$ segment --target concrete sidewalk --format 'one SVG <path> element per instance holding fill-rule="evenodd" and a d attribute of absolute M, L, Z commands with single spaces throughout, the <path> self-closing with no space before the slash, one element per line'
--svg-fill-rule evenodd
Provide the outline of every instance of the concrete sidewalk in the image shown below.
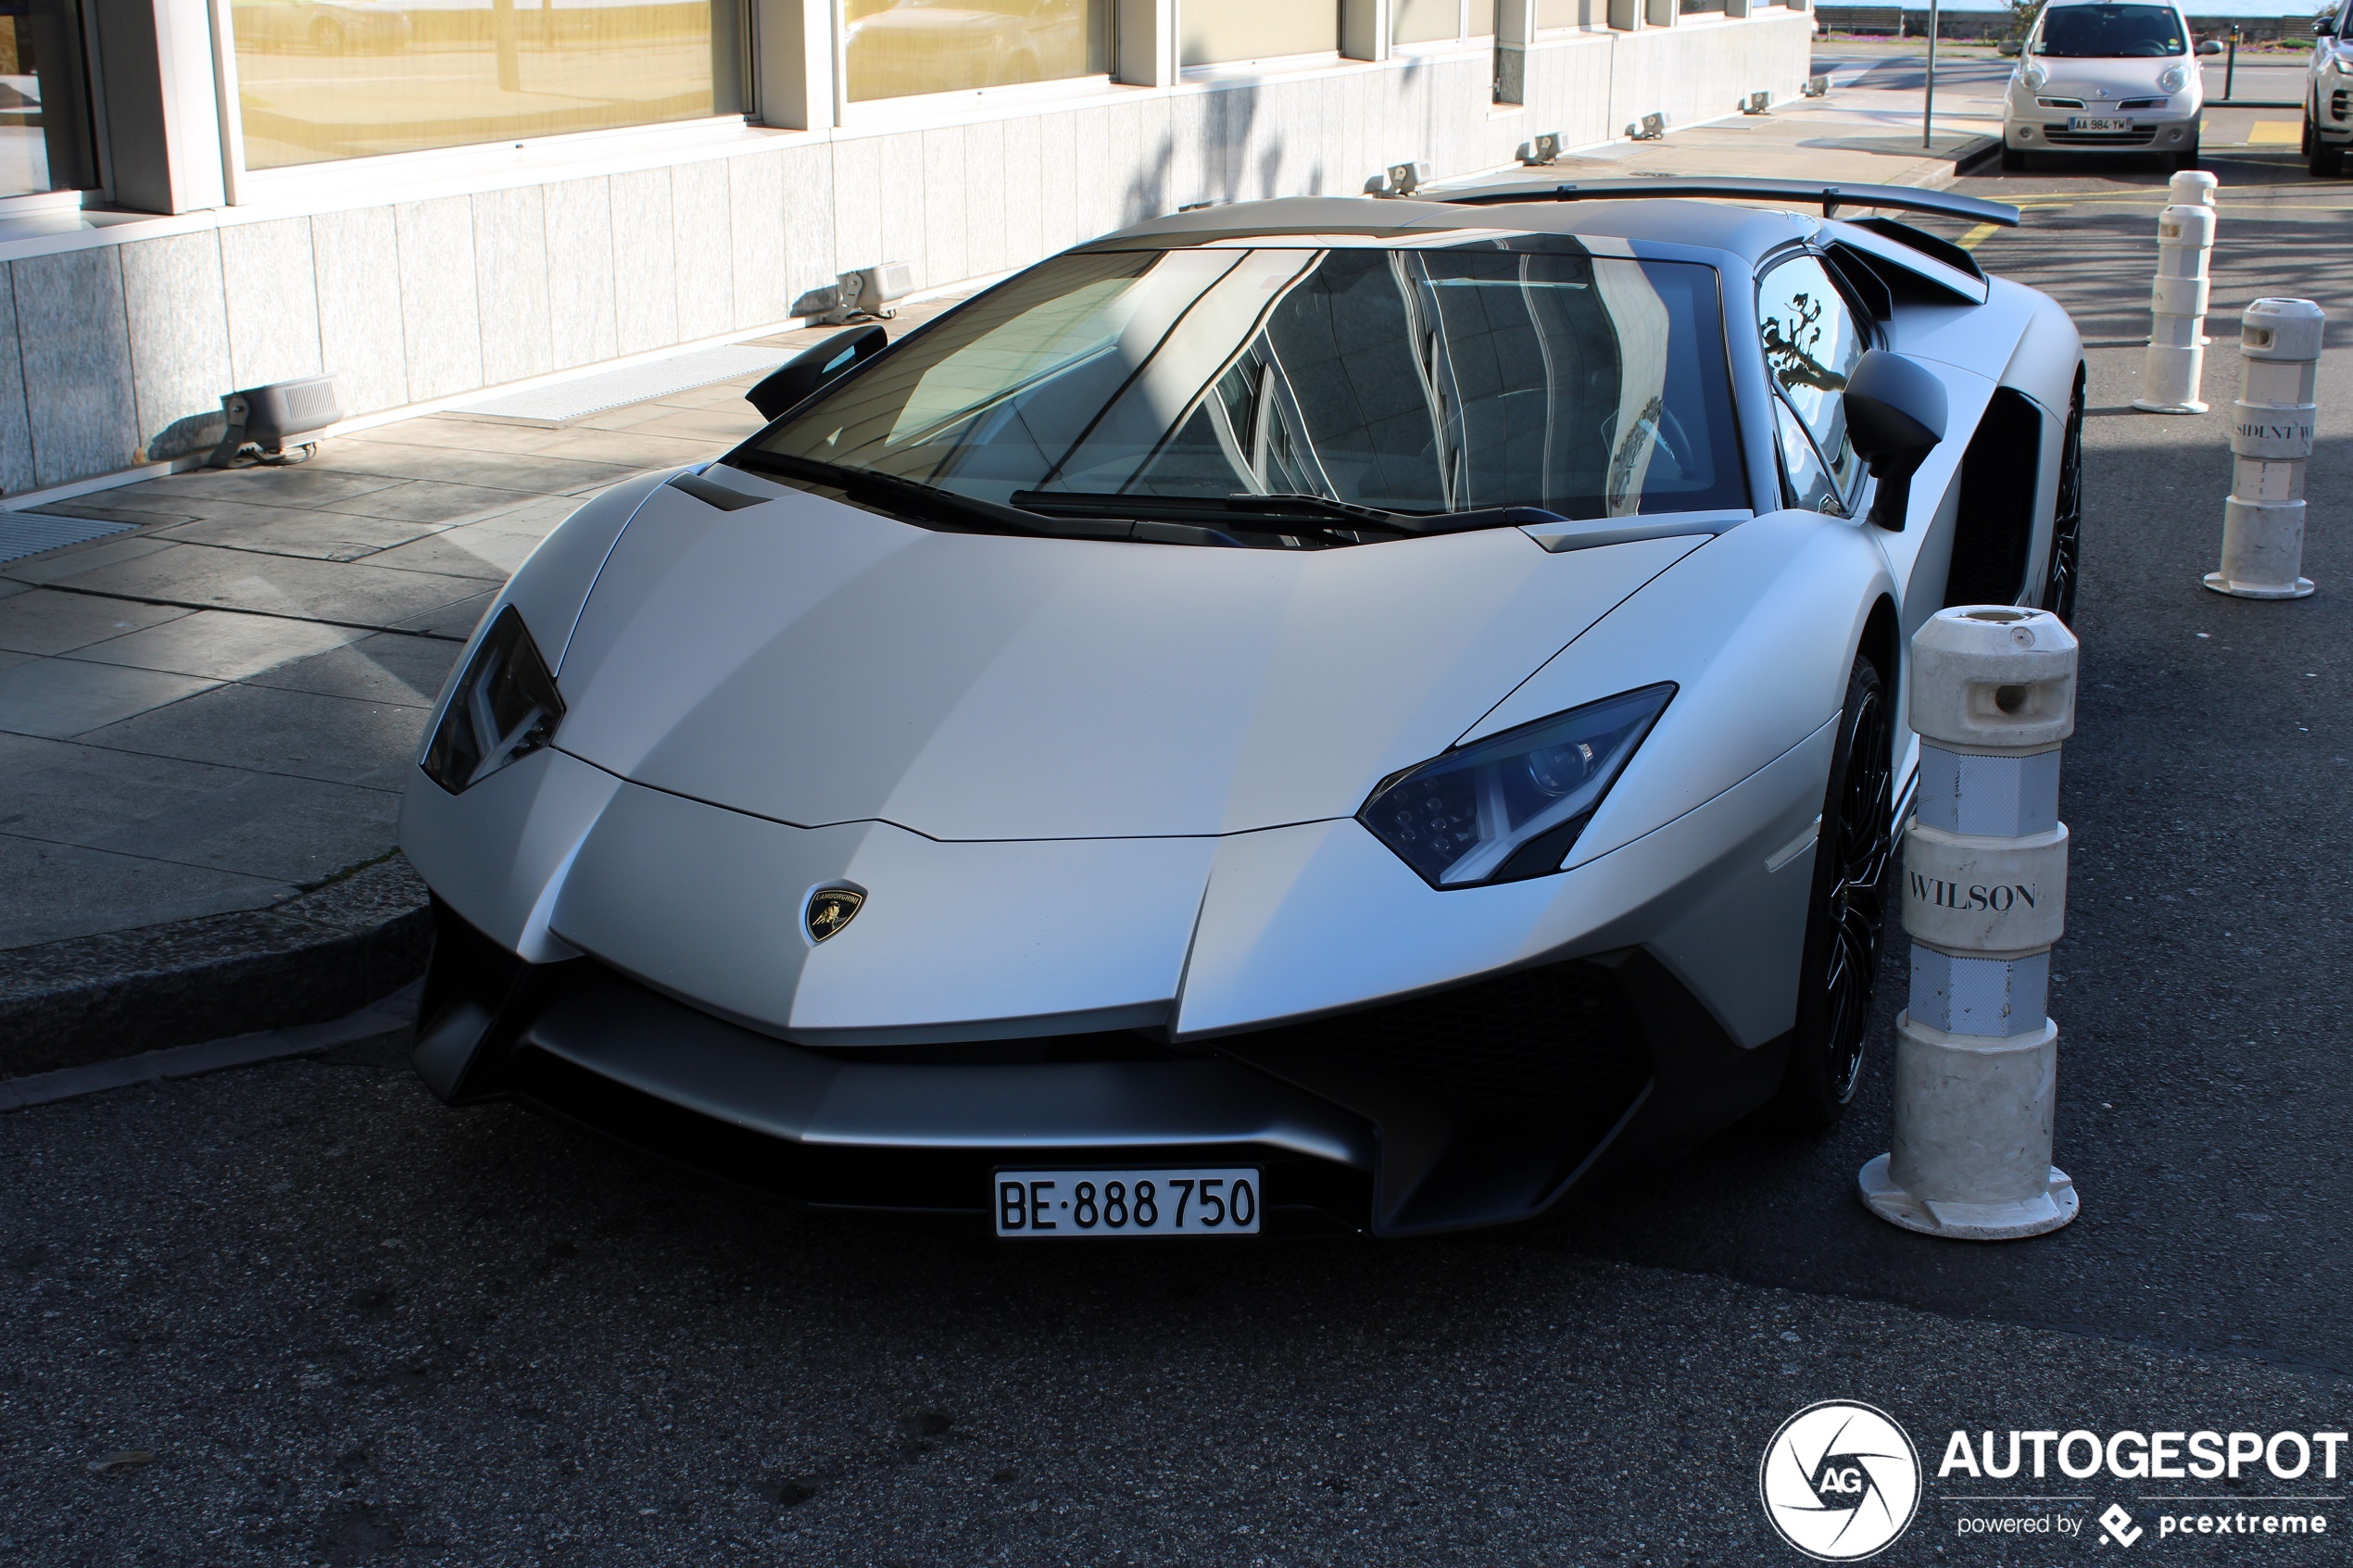
<path fill-rule="evenodd" d="M 0 1077 L 338 1014 L 412 977 L 422 956 L 422 889 L 393 850 L 398 803 L 431 704 L 464 639 L 510 572 L 552 526 L 599 489 L 648 470 L 710 459 L 759 428 L 745 376 L 558 424 L 442 412 L 332 440 L 303 466 L 181 473 L 44 508 L 45 513 L 131 525 L 125 533 L 0 565 Z M 787 355 L 825 334 L 820 328 L 761 340 Z M 907 326 L 944 307 L 937 301 L 901 313 Z"/>
<path fill-rule="evenodd" d="M 0 1077 L 343 1015 L 413 977 L 423 958 L 422 889 L 393 849 L 398 804 L 431 704 L 462 643 L 506 577 L 551 526 L 599 489 L 641 471 L 711 458 L 759 428 L 742 377 L 567 421 L 535 422 L 459 413 L 433 414 L 330 441 L 308 465 L 180 473 L 44 508 L 44 513 L 130 524 L 125 533 L 0 565 Z M 1890 126 L 1893 108 L 1868 89 L 1564 161 L 1563 173 L 1741 172 L 1882 182 L 1940 183 L 1972 144 L 1958 133 L 1925 158 Z M 824 334 L 819 328 L 760 341 L 791 352 Z M 947 306 L 939 300 L 902 313 L 903 328 Z"/>
<path fill-rule="evenodd" d="M 2010 65 L 1989 50 L 1946 58 L 1940 66 L 1935 137 L 1923 146 L 1919 85 L 1882 86 L 1891 73 L 1872 62 L 1874 52 L 1846 48 L 1829 72 L 1833 88 L 1826 98 L 1776 104 L 1760 116 L 1739 115 L 1678 131 L 1655 143 L 1621 142 L 1566 156 L 1551 168 L 1526 171 L 1531 176 L 1557 174 L 1563 179 L 1715 175 L 1795 178 L 1843 182 L 1940 186 L 1999 148 L 2001 91 Z"/>

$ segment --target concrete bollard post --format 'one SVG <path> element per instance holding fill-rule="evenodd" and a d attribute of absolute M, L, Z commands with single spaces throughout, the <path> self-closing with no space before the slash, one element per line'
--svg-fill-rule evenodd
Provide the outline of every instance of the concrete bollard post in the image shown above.
<path fill-rule="evenodd" d="M 2168 205 L 2214 207 L 2219 181 L 2212 173 L 2203 170 L 2180 170 L 2169 179 Z M 2211 344 L 2211 336 L 2204 332 L 2203 322 L 2197 341 L 2201 347 Z"/>
<path fill-rule="evenodd" d="M 2158 222 L 2159 260 L 2152 289 L 2152 329 L 2145 358 L 2143 392 L 2133 406 L 2145 411 L 2175 414 L 2203 414 L 2209 408 L 2200 398 L 2205 343 L 2203 325 L 2209 300 L 2208 263 L 2215 235 L 2216 215 L 2210 205 L 2176 203 L 2162 209 Z"/>
<path fill-rule="evenodd" d="M 2051 1165 L 2057 1030 L 2045 1015 L 2050 950 L 2063 931 L 2068 830 L 2056 819 L 2061 744 L 2071 732 L 2078 645 L 2063 622 L 2046 611 L 2004 607 L 1964 607 L 1941 610 L 1915 634 L 1908 695 L 1911 724 L 1921 737 L 1919 781 L 1905 846 L 1902 914 L 1912 941 L 1908 1006 L 1897 1022 L 1893 1148 L 1859 1172 L 1860 1197 L 1875 1214 L 1906 1229 L 1954 1238 L 1996 1241 L 2041 1234 L 2068 1224 L 2079 1209 L 2071 1179 Z"/>
<path fill-rule="evenodd" d="M 2232 425 L 2233 484 L 2226 505 L 2221 567 L 2202 579 L 2208 589 L 2235 596 L 2268 599 L 2301 598 L 2314 592 L 2313 582 L 2299 575 L 2305 511 L 2305 466 L 2314 445 L 2316 376 L 2326 317 L 2320 307 L 2308 300 L 2266 298 L 2254 301 L 2242 314 L 2243 378 Z"/>

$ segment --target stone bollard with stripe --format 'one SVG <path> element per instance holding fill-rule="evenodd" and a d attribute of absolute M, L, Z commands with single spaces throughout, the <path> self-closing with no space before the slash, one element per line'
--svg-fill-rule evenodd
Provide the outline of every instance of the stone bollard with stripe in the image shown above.
<path fill-rule="evenodd" d="M 1915 634 L 1908 693 L 1911 725 L 1921 738 L 1919 786 L 1904 850 L 1902 918 L 1912 943 L 1908 1005 L 1896 1024 L 1893 1148 L 1861 1169 L 1861 1198 L 1878 1216 L 1911 1230 L 1958 1239 L 1998 1240 L 2038 1235 L 2068 1224 L 2079 1208 L 2071 1180 L 2051 1164 L 2057 1030 L 2045 1014 L 2050 949 L 2063 932 L 2068 830 L 2056 819 L 2061 744 L 2071 732 L 2078 645 L 2062 621 L 2045 611 L 2007 607 L 1961 607 L 1940 611 Z"/>
<path fill-rule="evenodd" d="M 2197 201 L 2183 202 L 2185 174 L 2175 176 L 2171 203 L 2158 216 L 2158 266 L 2152 286 L 2152 329 L 2145 358 L 2143 391 L 2133 406 L 2145 411 L 2175 414 L 2203 414 L 2209 408 L 2200 397 L 2205 345 L 2204 320 L 2209 302 L 2208 265 L 2217 226 L 2208 187 L 2196 189 Z"/>
<path fill-rule="evenodd" d="M 2316 376 L 2326 317 L 2319 306 L 2308 300 L 2269 298 L 2255 300 L 2242 314 L 2243 380 L 2231 431 L 2234 479 L 2226 504 L 2221 567 L 2202 579 L 2208 589 L 2235 596 L 2267 599 L 2298 598 L 2312 594 L 2315 584 L 2299 574 L 2306 508 L 2304 496 L 2305 467 L 2313 448 L 2316 425 Z"/>

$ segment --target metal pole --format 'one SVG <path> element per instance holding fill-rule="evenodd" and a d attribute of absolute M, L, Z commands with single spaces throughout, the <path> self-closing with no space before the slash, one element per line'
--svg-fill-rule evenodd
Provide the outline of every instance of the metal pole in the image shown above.
<path fill-rule="evenodd" d="M 2240 27 L 2234 23 L 2230 29 L 2226 71 L 2225 91 L 2222 101 L 2228 103 L 2233 98 L 2235 55 L 2240 33 Z"/>
<path fill-rule="evenodd" d="M 1929 14 L 1927 67 L 1923 119 L 1923 150 L 1931 149 L 1936 48 L 1939 30 L 1939 0 L 1930 0 Z"/>

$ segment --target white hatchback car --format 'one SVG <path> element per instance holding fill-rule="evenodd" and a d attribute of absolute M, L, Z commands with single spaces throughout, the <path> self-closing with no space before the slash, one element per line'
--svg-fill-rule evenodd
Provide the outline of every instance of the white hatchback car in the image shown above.
<path fill-rule="evenodd" d="M 2032 151 L 2154 154 L 2170 157 L 2180 169 L 2194 168 L 2198 158 L 2204 86 L 2188 28 L 2177 6 L 2147 0 L 2052 0 L 2028 39 L 2005 96 L 2003 169 L 2022 170 Z"/>

